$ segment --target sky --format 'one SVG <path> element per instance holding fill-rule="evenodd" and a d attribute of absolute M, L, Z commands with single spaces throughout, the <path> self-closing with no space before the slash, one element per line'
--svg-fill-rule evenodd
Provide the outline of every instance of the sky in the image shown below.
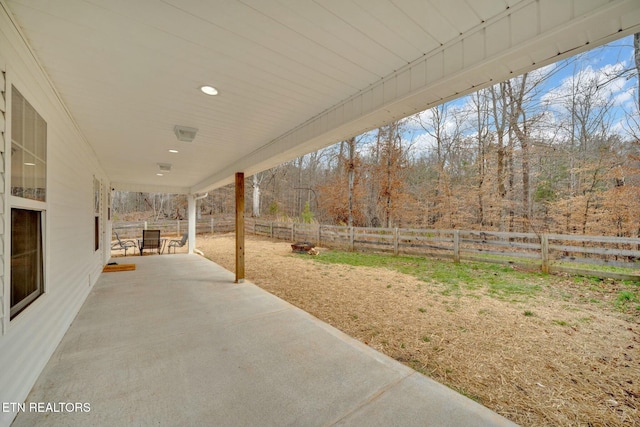
<path fill-rule="evenodd" d="M 634 72 L 620 73 L 624 70 L 635 69 L 633 54 L 633 36 L 628 36 L 611 43 L 537 70 L 532 73 L 550 73 L 550 76 L 541 87 L 534 100 L 545 112 L 546 119 L 552 123 L 562 120 L 566 115 L 566 109 L 563 104 L 567 100 L 576 81 L 585 82 L 595 79 L 601 87 L 593 101 L 598 105 L 610 104 L 609 117 L 613 131 L 623 136 L 628 136 L 628 122 L 626 118 L 628 114 L 637 114 L 636 102 L 637 98 L 638 77 Z M 434 139 L 416 123 L 409 123 L 406 128 L 405 138 L 413 143 L 413 151 L 417 154 L 434 146 Z M 447 108 L 460 109 L 468 108 L 471 101 L 470 95 L 448 103 Z M 446 128 L 451 133 L 457 126 L 453 119 L 453 115 L 449 113 Z M 432 113 L 429 109 L 419 115 L 426 122 Z M 556 131 L 553 135 L 538 135 L 546 138 L 561 137 Z"/>

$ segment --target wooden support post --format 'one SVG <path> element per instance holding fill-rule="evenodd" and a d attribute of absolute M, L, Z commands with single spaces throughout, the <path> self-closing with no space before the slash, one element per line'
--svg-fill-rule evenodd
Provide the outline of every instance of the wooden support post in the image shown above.
<path fill-rule="evenodd" d="M 293 242 L 297 241 L 295 239 L 295 224 L 296 223 L 292 222 L 291 234 L 291 241 Z"/>
<path fill-rule="evenodd" d="M 394 230 L 394 238 L 393 242 L 394 248 L 394 255 L 397 256 L 399 255 L 399 229 L 396 227 Z"/>
<path fill-rule="evenodd" d="M 235 283 L 240 283 L 244 282 L 245 274 L 245 261 L 244 257 L 245 253 L 244 218 L 244 173 L 238 172 L 235 176 L 235 191 L 236 199 L 235 220 L 236 242 L 236 278 Z"/>
<path fill-rule="evenodd" d="M 453 236 L 453 240 L 454 252 L 453 257 L 454 263 L 460 263 L 460 244 L 459 246 L 460 241 L 459 230 L 455 230 Z"/>
<path fill-rule="evenodd" d="M 354 228 L 355 227 L 351 226 L 349 228 L 349 250 L 353 252 L 355 249 L 355 233 Z"/>
<path fill-rule="evenodd" d="M 541 238 L 541 255 L 542 259 L 541 270 L 544 273 L 549 274 L 549 248 L 548 235 L 542 233 Z"/>

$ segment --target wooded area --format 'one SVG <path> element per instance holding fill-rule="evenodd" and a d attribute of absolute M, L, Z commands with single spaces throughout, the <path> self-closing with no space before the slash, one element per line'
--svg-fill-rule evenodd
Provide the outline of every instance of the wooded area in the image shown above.
<path fill-rule="evenodd" d="M 298 158 L 275 168 L 247 178 L 245 191 L 248 216 L 348 226 L 486 230 L 513 232 L 554 233 L 640 237 L 640 91 L 625 89 L 626 98 L 616 95 L 630 79 L 636 80 L 640 68 L 639 39 L 637 34 L 634 39 L 635 67 L 624 61 L 596 70 L 577 57 L 494 85 L 457 101 L 447 103 Z M 130 219 L 125 213 L 140 211 L 153 212 L 154 219 L 186 217 L 186 198 L 182 196 L 134 193 L 117 193 L 113 200 L 116 219 Z M 213 191 L 197 204 L 199 215 L 232 215 L 234 210 L 234 188 L 230 186 Z M 570 68 L 573 72 L 558 84 L 557 74 Z"/>

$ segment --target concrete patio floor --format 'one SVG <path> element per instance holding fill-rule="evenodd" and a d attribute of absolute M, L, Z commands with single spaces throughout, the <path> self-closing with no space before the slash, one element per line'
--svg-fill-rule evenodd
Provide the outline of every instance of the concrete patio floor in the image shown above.
<path fill-rule="evenodd" d="M 119 263 L 136 263 L 136 271 L 103 273 L 27 399 L 27 411 L 19 413 L 12 426 L 335 426 L 515 426 L 490 410 L 376 351 L 250 283 L 234 284 L 232 273 L 197 255 L 176 254 L 114 259 Z M 28 411 L 30 403 L 61 403 L 82 403 L 82 410 L 36 412 Z"/>

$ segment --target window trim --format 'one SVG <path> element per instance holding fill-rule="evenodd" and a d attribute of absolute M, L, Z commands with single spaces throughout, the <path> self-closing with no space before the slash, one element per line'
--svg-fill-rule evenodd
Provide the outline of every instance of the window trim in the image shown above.
<path fill-rule="evenodd" d="M 17 196 L 10 195 L 7 200 L 9 204 L 9 214 L 11 208 L 16 208 L 34 210 L 39 210 L 46 211 L 48 207 L 48 203 L 46 202 L 37 201 L 29 199 L 22 198 Z"/>

